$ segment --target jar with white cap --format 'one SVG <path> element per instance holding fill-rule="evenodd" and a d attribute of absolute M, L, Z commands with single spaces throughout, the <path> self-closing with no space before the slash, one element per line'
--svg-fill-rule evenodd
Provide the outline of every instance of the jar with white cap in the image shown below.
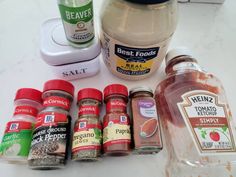
<path fill-rule="evenodd" d="M 235 160 L 236 158 L 236 137 L 235 124 L 226 97 L 224 89 L 220 81 L 213 75 L 202 70 L 190 51 L 186 48 L 177 48 L 169 52 L 166 57 L 166 77 L 157 87 L 155 95 L 156 100 L 161 121 L 162 121 L 163 129 L 166 141 L 166 146 L 169 152 L 169 159 L 166 171 L 172 177 L 187 176 L 194 174 L 197 176 L 233 176 L 236 172 Z"/>
<path fill-rule="evenodd" d="M 100 61 L 99 57 L 101 52 L 100 40 L 96 37 L 88 47 L 78 49 L 71 46 L 66 38 L 64 30 L 61 20 L 62 19 L 57 18 L 51 19 L 44 22 L 41 28 L 41 40 L 40 49 L 41 55 L 43 59 L 51 68 L 57 77 L 57 78 L 67 80 L 72 80 L 92 76 L 98 73 L 100 69 Z"/>
<path fill-rule="evenodd" d="M 160 66 L 165 56 L 171 39 L 175 31 L 177 23 L 177 4 L 176 0 L 106 0 L 104 3 L 101 15 L 101 37 L 103 57 L 105 63 L 107 67 L 114 75 L 127 80 L 140 80 L 148 77 L 156 71 Z"/>

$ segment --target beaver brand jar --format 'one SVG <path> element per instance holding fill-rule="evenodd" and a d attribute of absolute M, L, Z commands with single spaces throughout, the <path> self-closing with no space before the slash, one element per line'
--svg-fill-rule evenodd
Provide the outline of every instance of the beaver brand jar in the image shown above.
<path fill-rule="evenodd" d="M 43 105 L 45 108 L 38 114 L 32 141 L 31 148 L 29 156 L 28 161 L 30 168 L 35 169 L 55 169 L 64 167 L 66 163 L 67 158 L 68 154 L 68 148 L 70 137 L 71 117 L 69 116 L 69 112 L 74 93 L 74 86 L 70 83 L 66 81 L 62 80 L 51 80 L 46 82 L 44 86 L 43 99 Z"/>
<path fill-rule="evenodd" d="M 125 155 L 129 154 L 131 150 L 130 146 L 131 142 L 130 123 L 130 119 L 126 111 L 128 99 L 128 91 L 126 87 L 122 85 L 116 84 L 115 84 L 107 86 L 104 90 L 104 100 L 106 104 L 106 115 L 104 116 L 103 123 L 103 149 L 105 154 L 108 155 Z"/>
<path fill-rule="evenodd" d="M 101 124 L 99 118 L 99 112 L 100 114 L 99 106 L 101 105 L 102 101 L 102 92 L 96 89 L 90 88 L 85 88 L 87 89 L 83 89 L 78 92 L 78 108 L 79 106 L 78 115 L 78 119 L 75 124 L 74 129 L 73 141 L 72 146 L 72 158 L 73 160 L 82 161 L 97 161 L 101 154 L 101 145 L 102 137 Z"/>
<path fill-rule="evenodd" d="M 11 163 L 27 163 L 27 158 L 29 153 L 32 136 L 34 125 L 36 121 L 36 117 L 40 109 L 42 109 L 42 100 L 41 98 L 42 94 L 40 91 L 30 88 L 23 88 L 18 90 L 16 94 L 14 103 L 15 105 L 15 109 L 13 117 L 6 125 L 5 132 L 2 141 L 0 150 L 0 154 L 1 154 L 3 159 Z"/>
<path fill-rule="evenodd" d="M 158 69 L 164 58 L 171 38 L 176 28 L 177 20 L 177 4 L 176 0 L 104 0 L 103 10 L 101 14 L 101 33 L 102 49 L 104 60 L 109 70 L 115 75 L 124 79 L 135 80 L 143 79 L 149 76 Z"/>

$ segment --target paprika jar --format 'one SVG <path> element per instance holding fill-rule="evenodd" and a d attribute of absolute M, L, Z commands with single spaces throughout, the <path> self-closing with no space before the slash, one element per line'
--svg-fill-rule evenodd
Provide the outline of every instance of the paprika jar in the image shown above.
<path fill-rule="evenodd" d="M 129 116 L 126 111 L 128 99 L 128 88 L 123 85 L 115 84 L 107 86 L 104 90 L 104 101 L 106 104 L 106 115 L 104 116 L 103 123 L 103 148 L 105 155 L 113 155 L 117 156 L 122 155 L 127 155 L 130 153 L 131 149 L 131 139 L 130 124 L 130 120 Z"/>
<path fill-rule="evenodd" d="M 70 140 L 71 118 L 69 114 L 70 107 L 73 100 L 74 90 L 74 86 L 70 83 L 66 81 L 62 80 L 51 80 L 46 82 L 44 86 L 43 97 L 42 95 L 44 109 L 38 114 L 32 141 L 31 148 L 29 156 L 28 161 L 30 168 L 35 169 L 54 169 L 61 168 L 65 166 L 68 155 L 68 147 Z"/>
<path fill-rule="evenodd" d="M 201 176 L 201 177 L 216 176 L 234 176 L 236 173 L 236 138 L 235 123 L 233 119 L 223 86 L 217 77 L 210 73 L 204 71 L 193 56 L 191 51 L 186 48 L 178 48 L 170 51 L 166 57 L 166 77 L 157 87 L 155 95 L 157 106 L 162 124 L 166 142 L 166 146 L 169 153 L 168 163 L 166 171 L 170 177 Z"/>
<path fill-rule="evenodd" d="M 101 105 L 102 101 L 102 92 L 96 89 L 92 88 L 87 88 L 79 91 L 77 101 L 78 99 L 78 120 L 75 122 L 73 139 L 72 146 L 72 160 L 79 161 L 96 161 L 101 155 L 102 130 L 101 132 L 102 127 L 99 118 L 99 112 L 100 114 L 99 106 Z"/>
<path fill-rule="evenodd" d="M 36 121 L 36 117 L 40 109 L 42 109 L 42 97 L 41 99 L 42 94 L 40 91 L 30 88 L 23 88 L 18 90 L 16 94 L 14 103 L 15 105 L 15 109 L 14 114 L 11 120 L 7 123 L 2 141 L 0 150 L 0 154 L 1 154 L 3 159 L 10 163 L 27 163 L 27 158 L 29 153 L 32 136 L 34 125 Z"/>

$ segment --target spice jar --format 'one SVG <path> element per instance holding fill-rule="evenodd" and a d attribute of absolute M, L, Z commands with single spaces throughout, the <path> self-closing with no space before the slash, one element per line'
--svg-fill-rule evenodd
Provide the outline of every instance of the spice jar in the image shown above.
<path fill-rule="evenodd" d="M 132 118 L 133 124 L 133 128 L 134 148 L 136 153 L 143 154 L 158 153 L 161 149 L 162 151 L 162 142 L 160 126 L 159 119 L 156 108 L 156 103 L 153 97 L 153 90 L 147 87 L 137 87 L 130 90 L 131 106 Z"/>
<path fill-rule="evenodd" d="M 87 89 L 83 89 L 78 92 L 78 105 L 79 109 L 78 114 L 78 120 L 75 122 L 73 139 L 72 148 L 72 160 L 81 161 L 96 161 L 101 154 L 102 129 L 101 124 L 99 120 L 99 112 L 100 114 L 99 106 L 101 105 L 102 101 L 102 92 L 96 89 L 90 88 L 85 88 Z"/>
<path fill-rule="evenodd" d="M 225 93 L 225 91 L 220 81 L 213 75 L 201 69 L 197 61 L 193 56 L 191 51 L 186 48 L 178 48 L 172 50 L 167 54 L 166 61 L 166 77 L 157 87 L 155 95 L 160 118 L 162 122 L 165 139 L 167 149 L 169 153 L 168 163 L 166 170 L 169 176 L 173 177 L 186 176 L 193 174 L 197 176 L 234 176 L 236 173 L 235 158 L 236 160 L 236 135 L 235 126 Z"/>
<path fill-rule="evenodd" d="M 101 15 L 101 34 L 102 50 L 104 61 L 109 70 L 115 75 L 121 78 L 129 80 L 138 80 L 146 78 L 156 71 L 160 66 L 166 54 L 168 46 L 176 28 L 177 20 L 177 4 L 176 0 L 106 0 L 104 3 Z"/>
<path fill-rule="evenodd" d="M 30 88 L 23 88 L 18 90 L 16 94 L 14 103 L 15 105 L 15 109 L 13 117 L 6 125 L 5 132 L 2 141 L 0 150 L 0 154 L 1 154 L 3 159 L 11 163 L 26 163 L 30 148 L 31 141 L 32 137 L 33 128 L 36 121 L 36 117 L 39 111 L 42 107 L 42 101 L 41 97 L 42 93 L 40 91 Z"/>
<path fill-rule="evenodd" d="M 73 100 L 74 90 L 74 86 L 70 83 L 66 81 L 62 80 L 51 80 L 45 83 L 42 97 L 43 99 L 43 105 L 45 108 L 38 114 L 32 141 L 31 148 L 29 156 L 28 161 L 30 168 L 35 169 L 55 169 L 64 167 L 66 163 L 67 158 L 68 154 L 68 147 L 70 140 L 70 136 L 71 118 L 68 113 L 70 109 L 71 103 Z"/>
<path fill-rule="evenodd" d="M 127 88 L 123 85 L 117 84 L 107 86 L 104 90 L 104 101 L 106 104 L 106 115 L 104 116 L 103 123 L 103 148 L 105 155 L 126 155 L 130 153 L 131 149 L 130 145 L 131 143 L 130 120 L 129 116 L 126 112 L 127 105 L 128 99 L 128 92 Z"/>

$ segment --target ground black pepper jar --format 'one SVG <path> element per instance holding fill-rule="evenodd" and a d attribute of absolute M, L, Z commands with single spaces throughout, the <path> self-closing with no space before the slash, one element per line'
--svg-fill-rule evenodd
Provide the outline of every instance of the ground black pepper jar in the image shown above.
<path fill-rule="evenodd" d="M 70 83 L 66 81 L 62 80 L 52 80 L 45 83 L 44 87 L 43 98 L 43 105 L 45 108 L 38 114 L 32 141 L 31 148 L 29 156 L 28 161 L 30 168 L 35 169 L 55 169 L 64 167 L 66 163 L 68 151 L 68 146 L 70 137 L 71 117 L 69 116 L 69 112 L 74 93 L 74 86 Z"/>
<path fill-rule="evenodd" d="M 75 124 L 74 129 L 74 133 L 72 147 L 72 159 L 76 161 L 97 161 L 101 154 L 102 129 L 101 124 L 99 118 L 99 112 L 100 114 L 99 106 L 101 105 L 102 101 L 102 92 L 96 89 L 90 88 L 85 88 L 87 89 L 83 89 L 78 92 L 78 119 Z"/>

